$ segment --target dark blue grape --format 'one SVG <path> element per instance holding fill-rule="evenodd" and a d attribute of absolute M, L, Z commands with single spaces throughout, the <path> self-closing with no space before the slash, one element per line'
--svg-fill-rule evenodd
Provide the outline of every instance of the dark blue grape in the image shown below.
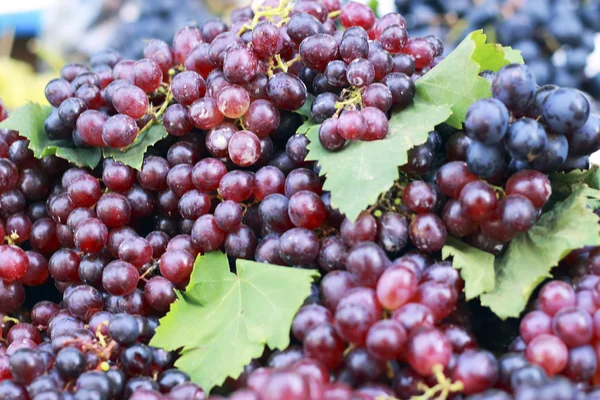
<path fill-rule="evenodd" d="M 569 152 L 573 155 L 585 155 L 590 154 L 600 149 L 600 117 L 596 115 L 590 115 L 586 123 L 580 128 L 574 131 L 567 136 L 569 141 Z"/>
<path fill-rule="evenodd" d="M 543 120 L 554 133 L 568 134 L 570 131 L 581 128 L 586 122 L 590 113 L 590 105 L 583 93 L 575 89 L 567 88 L 559 88 L 551 93 L 544 102 L 542 109 Z"/>
<path fill-rule="evenodd" d="M 569 146 L 566 137 L 563 135 L 547 135 L 547 144 L 542 154 L 531 163 L 533 168 L 539 171 L 547 173 L 554 171 L 561 167 L 567 158 Z"/>
<path fill-rule="evenodd" d="M 543 126 L 533 119 L 527 118 L 522 118 L 510 125 L 506 136 L 505 147 L 512 158 L 522 161 L 529 161 L 534 159 L 540 155 L 544 149 L 547 140 L 547 136 Z"/>
<path fill-rule="evenodd" d="M 503 102 L 510 111 L 517 112 L 521 112 L 525 111 L 533 99 L 536 91 L 536 82 L 535 77 L 529 68 L 522 64 L 511 64 L 502 68 L 498 73 L 492 85 L 492 89 L 493 97 Z"/>
<path fill-rule="evenodd" d="M 491 98 L 487 98 L 476 101 L 469 107 L 464 124 L 465 132 L 470 138 L 485 144 L 492 144 L 500 142 L 503 139 L 508 127 L 509 115 L 508 111 L 501 101 Z"/>
<path fill-rule="evenodd" d="M 489 178 L 498 174 L 507 168 L 506 154 L 502 145 L 500 144 L 495 144 L 487 145 L 476 141 L 472 141 L 467 150 L 467 165 L 472 172 L 484 178 Z"/>

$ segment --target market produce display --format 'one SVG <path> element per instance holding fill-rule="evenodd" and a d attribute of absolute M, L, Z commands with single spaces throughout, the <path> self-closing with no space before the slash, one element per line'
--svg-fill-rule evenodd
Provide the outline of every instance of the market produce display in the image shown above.
<path fill-rule="evenodd" d="M 600 28 L 600 2 L 596 0 L 582 1 L 541 0 L 533 1 L 485 0 L 481 1 L 465 0 L 447 1 L 443 0 L 421 1 L 395 0 L 398 12 L 404 16 L 407 22 L 408 28 L 423 35 L 434 34 L 454 42 L 475 29 L 485 28 L 486 33 L 494 34 L 499 42 L 522 51 L 522 56 L 536 77 L 539 85 L 555 84 L 584 90 L 597 98 L 600 93 L 600 75 L 595 57 L 595 38 Z M 591 69 L 586 68 L 587 64 L 594 64 Z"/>
<path fill-rule="evenodd" d="M 591 112 L 588 98 L 575 88 L 539 84 L 517 50 L 488 42 L 482 31 L 473 31 L 447 56 L 440 38 L 412 36 L 403 16 L 394 12 L 377 18 L 369 7 L 355 2 L 270 0 L 232 12 L 230 26 L 218 21 L 181 28 L 170 44 L 155 38 L 146 43 L 140 60 L 125 59 L 114 49 L 95 54 L 88 65 L 68 63 L 44 91 L 49 105 L 31 103 L 7 114 L 0 102 L 0 275 L 0 400 L 125 399 L 345 400 L 442 399 L 501 400 L 600 399 L 600 217 L 600 170 L 589 165 L 589 155 L 600 149 L 600 118 Z"/>

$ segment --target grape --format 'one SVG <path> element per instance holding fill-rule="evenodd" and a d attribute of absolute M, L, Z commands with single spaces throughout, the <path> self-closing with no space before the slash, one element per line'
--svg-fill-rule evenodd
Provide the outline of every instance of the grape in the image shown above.
<path fill-rule="evenodd" d="M 112 104 L 119 113 L 127 115 L 135 120 L 143 117 L 149 109 L 149 101 L 145 92 L 141 89 L 132 85 L 126 85 L 117 89 L 112 98 Z M 60 109 L 59 114 L 60 116 Z"/>
<path fill-rule="evenodd" d="M 504 137 L 507 131 L 509 119 L 509 115 L 508 111 L 502 102 L 493 98 L 479 100 L 475 102 L 469 107 L 464 124 L 466 134 L 472 139 L 480 142 L 484 144 L 494 144 L 500 142 Z"/>
<path fill-rule="evenodd" d="M 295 134 L 288 139 L 285 150 L 287 154 L 294 163 L 298 165 L 302 165 L 306 164 L 305 159 L 308 153 L 307 147 L 310 142 L 305 135 L 299 134 Z"/>
<path fill-rule="evenodd" d="M 219 110 L 225 117 L 232 118 L 238 118 L 243 116 L 249 108 L 250 102 L 250 98 L 248 92 L 243 87 L 236 85 L 231 85 L 224 88 L 217 94 L 217 106 Z"/>
<path fill-rule="evenodd" d="M 252 165 L 259 159 L 261 147 L 259 139 L 254 133 L 246 130 L 235 132 L 228 142 L 228 153 L 231 160 L 237 165 L 244 167 Z"/>
<path fill-rule="evenodd" d="M 408 184 L 404 189 L 402 193 L 402 199 L 404 204 L 412 211 L 416 213 L 424 213 L 432 211 L 437 201 L 437 195 L 434 189 L 426 183 L 422 181 L 415 181 Z"/>
<path fill-rule="evenodd" d="M 206 84 L 203 78 L 198 73 L 191 71 L 184 71 L 175 76 L 172 81 L 171 85 L 173 96 L 178 103 L 185 106 L 189 106 L 195 101 L 204 96 L 206 92 Z"/>
<path fill-rule="evenodd" d="M 280 32 L 276 25 L 268 21 L 261 21 L 252 31 L 252 44 L 257 56 L 264 59 L 269 58 L 280 52 L 282 45 L 282 41 Z"/>
<path fill-rule="evenodd" d="M 487 351 L 467 350 L 459 356 L 456 362 L 456 366 L 452 374 L 453 380 L 462 382 L 464 386 L 463 390 L 465 394 L 470 394 L 479 393 L 494 386 L 498 378 L 498 363 L 494 355 Z"/>
<path fill-rule="evenodd" d="M 281 259 L 289 265 L 309 265 L 317 259 L 319 251 L 319 242 L 315 233 L 305 228 L 294 228 L 286 231 L 280 238 L 280 251 L 279 251 Z"/>
<path fill-rule="evenodd" d="M 467 217 L 459 201 L 455 200 L 449 200 L 443 208 L 441 217 L 447 230 L 452 236 L 459 237 L 465 237 L 475 232 L 478 227 L 476 222 Z"/>
<path fill-rule="evenodd" d="M 408 38 L 407 32 L 405 28 L 399 25 L 391 25 L 382 30 L 380 34 L 380 39 L 383 49 L 393 54 L 401 52 L 407 42 Z"/>
<path fill-rule="evenodd" d="M 362 95 L 363 104 L 368 107 L 374 107 L 380 110 L 385 113 L 389 110 L 392 105 L 392 93 L 385 84 L 379 83 L 374 83 L 367 86 L 365 90 Z"/>
<path fill-rule="evenodd" d="M 323 122 L 319 129 L 319 142 L 326 150 L 331 151 L 335 151 L 343 148 L 347 140 L 341 136 L 338 128 L 339 124 L 339 120 L 334 118 L 329 118 Z"/>
<path fill-rule="evenodd" d="M 518 160 L 525 161 L 530 161 L 540 155 L 541 155 L 546 145 L 547 137 L 545 130 L 537 121 L 527 118 L 521 118 L 510 125 L 507 133 L 505 145 L 511 157 Z"/>
<path fill-rule="evenodd" d="M 184 136 L 192 130 L 193 126 L 187 108 L 179 104 L 173 104 L 167 108 L 163 116 L 163 125 L 168 133 L 174 136 Z"/>
<path fill-rule="evenodd" d="M 239 47 L 231 47 L 226 51 L 224 59 L 223 72 L 225 77 L 230 83 L 241 84 L 251 81 L 256 75 L 258 71 L 258 59 L 252 48 L 241 46 Z"/>
<path fill-rule="evenodd" d="M 467 217 L 474 221 L 480 222 L 489 218 L 498 206 L 498 201 L 495 193 L 492 187 L 487 183 L 480 181 L 472 181 L 465 185 L 460 192 L 459 202 Z"/>
<path fill-rule="evenodd" d="M 194 246 L 201 250 L 203 252 L 216 250 L 223 244 L 226 235 L 225 232 L 220 229 L 216 223 L 215 218 L 211 215 L 203 215 L 195 221 L 192 229 L 191 236 Z"/>
<path fill-rule="evenodd" d="M 137 137 L 139 132 L 137 125 L 132 117 L 122 114 L 118 114 L 111 117 L 106 121 L 102 127 L 102 134 L 101 139 L 104 145 L 115 148 L 123 148 L 132 144 Z M 89 142 L 83 134 L 84 130 L 80 129 L 79 130 L 82 134 L 82 136 L 89 144 L 98 145 L 93 142 Z M 85 111 L 88 112 L 95 112 L 93 111 Z"/>
<path fill-rule="evenodd" d="M 502 216 L 502 221 L 505 225 L 507 229 L 517 232 L 524 232 L 531 228 L 536 221 L 536 211 L 532 203 L 527 197 L 520 195 L 510 195 L 506 196 L 500 209 Z"/>
<path fill-rule="evenodd" d="M 542 107 L 542 116 L 544 121 L 553 132 L 565 134 L 583 127 L 588 119 L 590 112 L 590 106 L 588 101 L 582 93 L 574 89 L 564 88 L 560 88 L 551 92 L 544 101 Z"/>
<path fill-rule="evenodd" d="M 297 77 L 288 73 L 280 72 L 272 77 L 268 82 L 267 89 L 267 94 L 272 103 L 279 108 L 286 110 L 293 111 L 301 107 L 307 99 L 307 92 L 306 87 L 302 81 Z M 296 18 L 299 14 L 291 18 Z"/>
<path fill-rule="evenodd" d="M 0 279 L 8 281 L 20 280 L 27 272 L 29 261 L 26 253 L 17 246 L 9 245 L 0 245 Z"/>
<path fill-rule="evenodd" d="M 79 117 L 83 112 L 87 110 L 87 106 L 85 102 L 81 99 L 74 97 L 65 99 L 58 108 L 58 115 L 60 119 L 64 125 L 71 128 L 75 127 L 75 125 Z"/>
<path fill-rule="evenodd" d="M 362 139 L 365 135 L 367 130 L 365 119 L 360 111 L 352 110 L 345 110 L 342 114 L 338 120 L 338 132 L 341 137 L 347 140 L 358 140 Z"/>
<path fill-rule="evenodd" d="M 268 136 L 276 130 L 280 122 L 280 115 L 278 110 L 274 107 L 272 103 L 266 100 L 258 99 L 251 103 L 244 117 L 244 122 L 248 130 L 254 133 L 260 138 Z"/>
<path fill-rule="evenodd" d="M 569 146 L 566 137 L 562 135 L 554 135 L 548 134 L 546 145 L 542 154 L 534 160 L 531 164 L 533 168 L 539 171 L 548 173 L 559 168 L 563 165 L 567 158 Z"/>
<path fill-rule="evenodd" d="M 492 90 L 493 96 L 501 101 L 512 111 L 522 111 L 526 109 L 532 101 L 535 95 L 536 83 L 535 78 L 530 70 L 527 66 L 520 64 L 511 64 L 502 68 L 498 73 L 492 84 Z"/>
<path fill-rule="evenodd" d="M 406 75 L 399 72 L 395 72 L 387 75 L 380 81 L 387 86 L 392 95 L 392 102 L 401 109 L 404 108 L 410 104 L 416 92 L 415 83 Z"/>
<path fill-rule="evenodd" d="M 315 71 L 324 72 L 329 63 L 337 59 L 338 55 L 338 45 L 335 39 L 331 35 L 325 34 L 317 34 L 306 38 L 300 43 L 299 51 L 305 66 Z"/>
<path fill-rule="evenodd" d="M 298 13 L 291 17 L 287 25 L 287 33 L 292 41 L 298 45 L 306 38 L 315 36 L 315 35 L 324 33 L 324 28 L 321 22 L 312 15 L 305 13 Z"/>
<path fill-rule="evenodd" d="M 98 219 L 92 218 L 88 218 L 80 223 L 74 233 L 74 238 L 75 244 L 79 250 L 91 253 L 99 252 L 106 244 L 108 240 L 108 231 L 105 225 Z"/>
<path fill-rule="evenodd" d="M 433 372 L 433 367 L 437 365 L 447 366 L 450 360 L 452 354 L 451 345 L 443 334 L 438 330 L 430 328 L 421 330 L 417 332 L 409 338 L 408 343 L 407 359 L 410 366 L 419 374 L 425 376 L 430 376 Z"/>
<path fill-rule="evenodd" d="M 526 354 L 528 361 L 539 365 L 545 370 L 547 374 L 551 376 L 561 372 L 566 367 L 568 360 L 568 350 L 565 344 L 556 336 L 549 334 L 542 334 L 535 337 L 527 346 Z"/>
<path fill-rule="evenodd" d="M 600 148 L 600 118 L 595 115 L 590 115 L 584 125 L 578 129 L 572 132 L 571 131 L 567 132 L 569 144 L 569 153 L 574 154 L 583 155 L 592 153 Z"/>
<path fill-rule="evenodd" d="M 45 96 L 48 101 L 53 107 L 58 108 L 65 99 L 75 96 L 75 93 L 69 81 L 62 79 L 57 78 L 52 80 L 46 85 L 45 90 Z"/>
<path fill-rule="evenodd" d="M 447 235 L 446 229 L 441 219 L 437 215 L 430 213 L 423 213 L 415 216 L 415 217 L 409 226 L 409 234 L 411 241 L 419 250 L 429 253 L 439 251 L 444 246 Z"/>
<path fill-rule="evenodd" d="M 254 179 L 252 175 L 245 171 L 235 170 L 224 174 L 219 184 L 219 191 L 225 200 L 232 200 L 237 202 L 241 202 L 246 200 L 252 196 L 252 191 Z"/>
<path fill-rule="evenodd" d="M 370 85 L 374 81 L 375 75 L 375 70 L 372 64 L 367 60 L 362 58 L 358 58 L 350 62 L 346 68 L 346 78 L 349 84 L 355 87 L 362 87 Z"/>
<path fill-rule="evenodd" d="M 309 229 L 316 229 L 325 221 L 326 215 L 326 209 L 321 199 L 321 197 L 313 192 L 304 190 L 295 193 L 290 199 L 288 206 L 288 212 L 291 222 L 297 227 Z"/>
<path fill-rule="evenodd" d="M 341 9 L 340 21 L 345 28 L 349 28 L 355 26 L 359 26 L 366 30 L 371 29 L 375 23 L 375 15 L 369 7 L 359 3 L 354 2 L 350 2 Z"/>

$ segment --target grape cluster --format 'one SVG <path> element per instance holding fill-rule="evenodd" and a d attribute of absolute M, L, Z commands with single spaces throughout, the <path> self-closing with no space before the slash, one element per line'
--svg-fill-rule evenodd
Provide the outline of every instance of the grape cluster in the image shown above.
<path fill-rule="evenodd" d="M 495 77 L 493 73 L 484 72 L 485 77 L 491 81 L 493 98 L 476 101 L 469 108 L 464 125 L 465 134 L 472 141 L 468 146 L 466 153 L 466 160 L 470 170 L 484 178 L 497 178 L 506 173 L 507 168 L 513 171 L 525 169 L 533 169 L 546 173 L 588 168 L 589 162 L 589 155 L 600 149 L 600 118 L 590 113 L 590 104 L 582 92 L 571 88 L 561 88 L 550 85 L 538 87 L 531 71 L 526 65 L 512 64 L 501 69 Z"/>
<path fill-rule="evenodd" d="M 600 29 L 597 16 L 600 10 L 599 0 L 581 1 L 531 0 L 516 2 L 504 0 L 490 0 L 482 1 L 464 0 L 442 1 L 421 1 L 395 0 L 397 10 L 405 17 L 408 29 L 422 35 L 434 34 L 439 37 L 456 38 L 455 43 L 473 30 L 483 29 L 489 34 L 495 33 L 499 43 L 510 46 L 521 51 L 525 61 L 530 67 L 540 85 L 552 84 L 584 90 L 596 98 L 600 93 L 600 73 L 586 70 L 588 59 L 595 49 L 595 35 Z M 454 43 L 446 43 L 451 49 Z"/>

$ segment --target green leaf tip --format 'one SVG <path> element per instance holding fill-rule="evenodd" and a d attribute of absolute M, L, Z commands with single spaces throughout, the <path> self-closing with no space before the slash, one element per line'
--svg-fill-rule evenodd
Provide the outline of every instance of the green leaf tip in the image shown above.
<path fill-rule="evenodd" d="M 446 244 L 442 249 L 442 259 L 453 257 L 452 265 L 455 269 L 459 269 L 462 277 L 465 282 L 465 296 L 468 301 L 494 289 L 495 285 L 494 256 L 491 254 L 470 246 L 460 240 L 450 237 L 446 240 Z"/>
<path fill-rule="evenodd" d="M 315 270 L 308 270 L 264 264 L 245 260 L 236 260 L 237 275 L 230 272 L 227 256 L 219 251 L 198 256 L 188 285 L 184 293 L 180 293 L 166 316 L 162 318 L 150 345 L 170 350 L 182 349 L 181 356 L 175 365 L 184 371 L 208 393 L 212 388 L 223 383 L 227 377 L 237 378 L 249 362 L 263 353 L 265 344 L 272 349 L 285 349 L 289 344 L 290 327 L 295 314 L 310 293 L 311 283 L 320 274 Z"/>

